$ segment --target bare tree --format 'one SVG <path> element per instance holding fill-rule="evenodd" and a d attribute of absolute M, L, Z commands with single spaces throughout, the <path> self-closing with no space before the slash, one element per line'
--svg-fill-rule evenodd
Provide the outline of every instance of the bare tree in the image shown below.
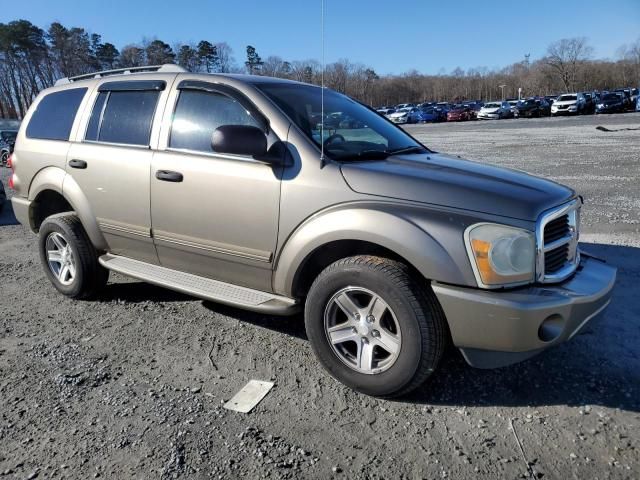
<path fill-rule="evenodd" d="M 576 90 L 579 70 L 592 54 L 593 50 L 588 44 L 588 40 L 584 37 L 575 37 L 577 38 L 563 39 L 553 43 L 548 47 L 547 54 L 544 60 L 546 64 L 556 73 L 561 80 L 567 92 Z"/>

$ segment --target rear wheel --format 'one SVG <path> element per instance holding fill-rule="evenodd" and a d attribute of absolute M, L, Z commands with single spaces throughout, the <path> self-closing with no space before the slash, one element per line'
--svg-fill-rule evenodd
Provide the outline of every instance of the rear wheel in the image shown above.
<path fill-rule="evenodd" d="M 97 252 L 91 243 L 78 217 L 72 214 L 49 217 L 42 224 L 39 231 L 39 253 L 46 275 L 58 291 L 71 298 L 83 299 L 92 297 L 105 285 L 108 279 L 108 271 L 99 264 Z"/>
<path fill-rule="evenodd" d="M 407 266 L 402 263 L 379 257 L 367 256 L 354 256 L 337 261 L 325 269 L 314 282 L 308 294 L 305 310 L 305 324 L 308 337 L 320 362 L 333 377 L 350 387 L 365 394 L 384 397 L 393 397 L 403 395 L 420 386 L 436 368 L 446 346 L 446 329 L 444 315 L 434 295 L 424 282 L 413 278 Z"/>

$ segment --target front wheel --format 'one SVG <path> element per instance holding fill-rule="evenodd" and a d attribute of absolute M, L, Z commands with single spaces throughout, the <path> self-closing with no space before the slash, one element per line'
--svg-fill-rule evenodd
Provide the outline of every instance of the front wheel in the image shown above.
<path fill-rule="evenodd" d="M 389 259 L 371 256 L 354 256 L 337 261 L 325 269 L 314 282 L 308 294 L 305 309 L 305 322 L 307 335 L 320 362 L 332 376 L 349 387 L 369 395 L 387 397 L 401 396 L 420 386 L 435 370 L 445 349 L 447 336 L 444 315 L 434 295 L 424 280 L 414 278 L 406 265 Z"/>
<path fill-rule="evenodd" d="M 97 252 L 90 241 L 78 217 L 72 213 L 67 215 L 53 216 L 45 219 L 39 230 L 39 246 L 40 256 L 46 275 L 58 291 L 69 297 L 79 299 L 89 298 L 93 296 L 106 284 L 108 277 L 108 271 L 99 264 Z"/>

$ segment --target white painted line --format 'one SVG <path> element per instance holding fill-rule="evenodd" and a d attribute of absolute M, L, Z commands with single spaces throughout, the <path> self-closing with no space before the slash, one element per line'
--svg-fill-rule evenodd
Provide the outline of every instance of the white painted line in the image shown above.
<path fill-rule="evenodd" d="M 247 384 L 228 401 L 224 404 L 224 408 L 226 409 L 243 413 L 248 413 L 264 398 L 274 385 L 273 382 L 254 380 L 250 380 Z"/>

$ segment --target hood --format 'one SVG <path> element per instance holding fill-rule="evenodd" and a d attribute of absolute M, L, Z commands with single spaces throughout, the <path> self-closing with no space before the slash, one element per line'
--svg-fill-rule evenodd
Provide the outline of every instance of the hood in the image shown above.
<path fill-rule="evenodd" d="M 567 100 L 563 101 L 558 101 L 554 102 L 553 106 L 559 106 L 572 105 L 577 104 L 577 100 Z"/>
<path fill-rule="evenodd" d="M 535 221 L 543 211 L 566 202 L 575 196 L 575 192 L 569 188 L 548 180 L 529 175 L 525 173 L 464 160 L 440 154 L 431 153 L 422 155 L 393 156 L 384 161 L 344 163 L 341 168 L 344 177 L 349 186 L 356 192 L 366 194 L 462 209 L 531 221 Z"/>
<path fill-rule="evenodd" d="M 500 109 L 500 107 L 493 107 L 487 108 L 483 107 L 480 111 L 482 113 L 497 113 Z"/>
<path fill-rule="evenodd" d="M 404 116 L 409 114 L 411 112 L 406 111 L 404 112 L 395 112 L 391 114 L 388 115 L 391 117 L 399 117 Z"/>
<path fill-rule="evenodd" d="M 527 110 L 537 108 L 541 105 L 533 103 L 535 104 L 522 104 L 517 106 L 518 109 L 521 110 Z"/>

